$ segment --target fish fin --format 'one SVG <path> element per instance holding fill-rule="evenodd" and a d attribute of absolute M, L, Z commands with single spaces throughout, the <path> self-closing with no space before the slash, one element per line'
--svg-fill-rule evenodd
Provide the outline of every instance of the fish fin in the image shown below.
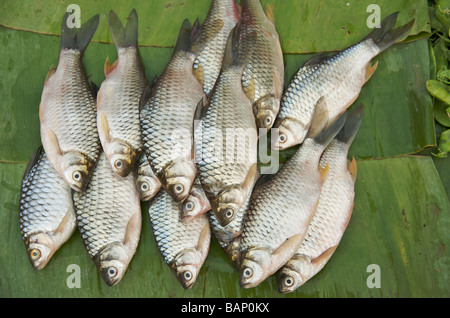
<path fill-rule="evenodd" d="M 139 235 L 135 234 L 140 232 L 140 231 L 142 224 L 142 216 L 139 209 L 136 213 L 132 215 L 128 222 L 126 229 L 125 234 L 123 241 L 123 245 L 126 246 L 132 245 L 131 246 L 137 245 L 137 241 L 139 240 Z M 137 201 L 140 207 L 140 202 L 138 199 Z"/>
<path fill-rule="evenodd" d="M 104 146 L 106 149 L 106 146 L 109 142 L 110 144 L 110 139 L 109 126 L 108 121 L 106 116 L 103 112 L 99 111 L 98 110 L 98 114 L 97 114 L 99 118 L 98 123 L 98 130 L 99 136 L 101 141 L 105 143 Z"/>
<path fill-rule="evenodd" d="M 352 177 L 354 183 L 356 181 L 357 173 L 357 163 L 354 157 L 352 157 L 352 160 L 350 164 L 348 169 Z"/>
<path fill-rule="evenodd" d="M 26 178 L 33 167 L 36 163 L 43 155 L 44 154 L 43 147 L 41 144 L 35 151 L 31 157 L 29 162 L 27 166 L 24 174 L 24 178 Z"/>
<path fill-rule="evenodd" d="M 303 67 L 316 65 L 321 63 L 325 60 L 330 56 L 330 53 L 326 52 L 324 52 L 319 54 L 318 54 L 307 61 L 301 66 Z"/>
<path fill-rule="evenodd" d="M 289 238 L 278 247 L 272 254 L 272 262 L 270 265 L 271 273 L 273 273 L 286 263 L 296 252 L 300 246 L 304 239 L 306 233 L 299 233 Z"/>
<path fill-rule="evenodd" d="M 326 163 L 325 167 L 323 167 L 320 165 L 318 166 L 320 175 L 322 182 L 323 183 L 324 183 L 328 175 L 329 171 L 329 163 Z"/>
<path fill-rule="evenodd" d="M 62 151 L 60 147 L 58 139 L 55 133 L 50 128 L 46 128 L 42 134 L 41 133 L 42 144 L 45 145 L 44 149 L 46 154 L 48 158 L 54 162 L 59 159 L 62 155 Z"/>
<path fill-rule="evenodd" d="M 183 22 L 179 32 L 176 44 L 173 53 L 175 53 L 179 51 L 184 51 L 189 52 L 191 51 L 192 41 L 191 32 L 192 34 L 192 27 L 190 21 L 186 18 Z"/>
<path fill-rule="evenodd" d="M 308 132 L 308 137 L 313 138 L 317 136 L 323 131 L 329 120 L 330 115 L 327 107 L 327 103 L 325 102 L 325 98 L 323 95 L 317 102 L 315 106 L 314 111 L 311 122 L 309 131 Z"/>
<path fill-rule="evenodd" d="M 114 11 L 112 10 L 109 12 L 108 27 L 116 47 L 116 48 L 133 47 L 137 47 L 138 37 L 138 18 L 137 13 L 134 8 L 126 19 L 127 21 L 124 28 L 122 23 Z"/>
<path fill-rule="evenodd" d="M 92 38 L 97 29 L 99 22 L 99 14 L 95 15 L 84 24 L 79 29 L 74 27 L 69 29 L 67 22 L 70 13 L 66 12 L 63 19 L 61 30 L 61 49 L 72 49 L 79 50 L 83 54 L 85 50 Z"/>
<path fill-rule="evenodd" d="M 257 163 L 256 163 L 254 164 L 253 164 L 248 173 L 244 181 L 241 185 L 241 188 L 244 189 L 247 194 L 249 194 L 252 192 L 251 191 L 259 178 L 260 177 L 257 165 Z"/>
<path fill-rule="evenodd" d="M 105 61 L 104 70 L 105 77 L 113 71 L 117 67 L 118 61 L 117 59 L 113 64 L 110 64 L 108 56 Z"/>
<path fill-rule="evenodd" d="M 52 65 L 49 70 L 46 76 L 44 84 L 45 83 L 47 83 L 47 82 L 52 75 L 56 72 L 56 69 L 54 65 Z"/>
<path fill-rule="evenodd" d="M 205 106 L 203 98 L 198 102 L 194 115 L 194 121 L 199 121 L 202 119 L 205 112 Z M 195 130 L 196 126 L 196 124 L 194 127 Z"/>
<path fill-rule="evenodd" d="M 145 106 L 149 100 L 152 94 L 153 90 L 154 87 L 156 83 L 154 81 L 156 80 L 153 80 L 153 81 L 145 86 L 141 94 L 141 96 L 139 102 L 139 110 L 141 111 Z"/>
<path fill-rule="evenodd" d="M 76 221 L 76 217 L 74 211 L 72 210 L 68 210 L 61 221 L 56 229 L 53 233 L 53 237 L 54 236 L 64 233 L 68 225 L 73 227 L 73 229 L 74 231 L 76 227 L 75 225 Z"/>
<path fill-rule="evenodd" d="M 273 7 L 267 3 L 265 12 L 268 19 L 274 24 L 275 24 L 275 18 L 273 12 Z"/>
<path fill-rule="evenodd" d="M 331 247 L 326 250 L 316 258 L 311 261 L 312 266 L 313 265 L 317 264 L 321 264 L 325 265 L 331 257 L 337 248 L 339 246 L 337 245 Z"/>
<path fill-rule="evenodd" d="M 237 47 L 239 39 L 239 28 L 240 22 L 238 22 L 234 28 L 230 32 L 226 42 L 225 51 L 223 59 L 223 65 L 231 65 L 235 64 L 238 60 L 238 52 Z"/>
<path fill-rule="evenodd" d="M 328 145 L 334 138 L 337 135 L 344 125 L 347 119 L 347 112 L 344 112 L 341 116 L 334 121 L 329 127 L 322 131 L 316 136 L 309 138 L 312 138 L 318 143 L 322 145 Z"/>
<path fill-rule="evenodd" d="M 94 99 L 96 99 L 98 95 L 99 89 L 98 85 L 95 83 L 91 81 L 89 82 L 91 90 L 93 94 Z"/>
<path fill-rule="evenodd" d="M 378 47 L 382 52 L 386 49 L 409 34 L 415 22 L 415 18 L 408 23 L 400 27 L 394 29 L 397 19 L 399 12 L 395 12 L 383 20 L 381 24 L 380 28 L 375 28 L 364 40 L 371 39 Z"/>
<path fill-rule="evenodd" d="M 374 65 L 370 65 L 370 62 L 368 65 L 366 70 L 365 79 L 365 83 L 368 82 L 375 72 L 377 68 L 378 64 L 378 60 Z"/>
<path fill-rule="evenodd" d="M 206 223 L 200 233 L 196 248 L 197 251 L 202 251 L 206 252 L 209 249 L 211 236 L 211 232 L 209 223 Z"/>
<path fill-rule="evenodd" d="M 337 133 L 336 139 L 350 146 L 359 130 L 362 122 L 364 111 L 364 105 L 360 105 L 355 109 L 348 114 L 347 119 L 344 125 L 338 134 Z"/>

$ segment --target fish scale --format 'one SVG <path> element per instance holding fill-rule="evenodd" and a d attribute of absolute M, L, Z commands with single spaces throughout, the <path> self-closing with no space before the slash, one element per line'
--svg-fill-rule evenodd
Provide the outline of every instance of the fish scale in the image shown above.
<path fill-rule="evenodd" d="M 126 177 L 121 177 L 113 171 L 104 153 L 102 152 L 87 189 L 83 192 L 76 192 L 73 197 L 78 228 L 88 253 L 98 268 L 107 285 L 114 285 L 121 279 L 135 251 L 139 241 L 141 226 L 141 215 L 139 194 L 136 190 L 134 176 L 131 174 Z M 115 276 L 108 276 L 107 269 L 113 265 L 117 271 Z M 117 262 L 117 264 L 109 265 L 110 261 Z"/>
<path fill-rule="evenodd" d="M 196 56 L 193 67 L 196 75 L 203 84 L 204 91 L 206 95 L 210 94 L 219 75 L 223 59 L 225 46 L 230 32 L 239 20 L 239 13 L 234 0 L 212 0 L 211 5 L 204 23 L 201 27 L 201 33 L 198 38 L 193 42 L 193 51 Z"/>
<path fill-rule="evenodd" d="M 174 200 L 163 188 L 154 198 L 148 206 L 148 211 L 156 243 L 165 263 L 171 268 L 177 278 L 185 289 L 189 289 L 195 282 L 198 274 L 208 254 L 211 236 L 208 218 L 203 214 L 187 222 L 183 222 L 180 217 L 182 205 Z"/>
<path fill-rule="evenodd" d="M 56 251 L 70 238 L 76 228 L 74 207 L 72 201 L 72 190 L 53 168 L 46 155 L 42 152 L 40 147 L 36 151 L 30 162 L 22 180 L 19 208 L 20 231 L 28 253 L 30 261 L 33 267 L 37 269 L 43 269 Z"/>
<path fill-rule="evenodd" d="M 241 258 L 240 263 L 240 281 L 241 287 L 246 288 L 254 287 L 260 283 L 267 277 L 273 274 L 293 256 L 303 240 L 310 222 L 316 209 L 326 169 L 318 169 L 320 157 L 328 144 L 338 132 L 345 121 L 346 116 L 342 116 L 339 120 L 316 139 L 307 138 L 304 143 L 280 169 L 277 173 L 266 180 L 262 179 L 255 187 L 250 200 L 250 204 L 245 217 L 240 247 Z"/>
<path fill-rule="evenodd" d="M 323 153 L 319 163 L 321 167 L 329 166 L 329 172 L 321 190 L 318 207 L 316 212 L 309 226 L 303 242 L 294 255 L 281 269 L 278 274 L 278 288 L 281 293 L 292 292 L 305 283 L 322 269 L 334 253 L 344 233 L 352 213 L 355 194 L 356 164 L 354 158 L 349 168 L 347 156 L 349 149 L 359 129 L 362 119 L 363 108 L 361 105 L 349 115 L 346 123 L 339 134 L 332 140 Z"/>
<path fill-rule="evenodd" d="M 282 51 L 279 40 L 279 37 L 274 24 L 266 15 L 262 8 L 259 0 L 242 0 L 242 14 L 240 22 L 238 23 L 239 35 L 239 42 L 248 52 L 243 53 L 250 57 L 242 73 L 242 86 L 247 95 L 251 100 L 258 128 L 263 128 L 270 129 L 274 122 L 278 112 L 283 91 L 284 79 L 284 64 Z M 270 122 L 264 122 L 269 119 L 270 117 Z"/>
<path fill-rule="evenodd" d="M 279 139 L 272 144 L 274 149 L 283 150 L 302 143 L 307 134 L 314 137 L 329 126 L 357 99 L 362 88 L 375 72 L 377 64 L 371 65 L 371 60 L 409 33 L 414 23 L 414 20 L 403 26 L 394 29 L 397 19 L 398 11 L 388 17 L 381 23 L 381 27 L 376 29 L 360 42 L 331 56 L 324 54 L 320 54 L 307 61 L 298 71 L 288 86 L 282 98 L 280 110 L 274 128 L 279 128 Z"/>

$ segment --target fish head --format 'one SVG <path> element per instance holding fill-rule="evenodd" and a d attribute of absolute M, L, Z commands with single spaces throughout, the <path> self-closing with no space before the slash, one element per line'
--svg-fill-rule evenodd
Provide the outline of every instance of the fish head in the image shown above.
<path fill-rule="evenodd" d="M 98 255 L 98 259 L 94 260 L 99 269 L 100 274 L 108 286 L 112 286 L 118 283 L 123 277 L 129 262 L 127 254 L 122 244 L 112 244 L 104 248 Z"/>
<path fill-rule="evenodd" d="M 278 138 L 275 138 L 273 143 L 272 148 L 276 150 L 284 150 L 302 143 L 306 136 L 307 130 L 304 125 L 300 122 L 294 119 L 286 118 L 276 125 L 278 129 Z"/>
<path fill-rule="evenodd" d="M 266 96 L 257 101 L 254 105 L 254 112 L 257 125 L 258 128 L 264 128 L 268 130 L 272 128 L 278 113 L 280 106 L 280 101 L 272 95 Z"/>
<path fill-rule="evenodd" d="M 281 294 L 284 294 L 292 292 L 302 285 L 303 281 L 302 277 L 299 273 L 299 272 L 286 266 L 284 266 L 280 272 L 278 278 L 278 289 Z"/>
<path fill-rule="evenodd" d="M 199 251 L 188 249 L 178 254 L 173 263 L 171 267 L 177 279 L 183 287 L 183 288 L 187 290 L 191 288 L 195 282 L 203 262 L 198 252 Z"/>
<path fill-rule="evenodd" d="M 217 203 L 214 213 L 220 225 L 224 227 L 233 221 L 243 204 L 245 200 L 244 196 L 243 189 L 239 187 L 232 187 L 234 188 L 227 189 L 220 193 L 216 201 Z"/>
<path fill-rule="evenodd" d="M 62 169 L 64 178 L 71 188 L 76 191 L 81 192 L 85 190 L 89 181 L 91 171 L 94 165 L 94 162 L 84 155 L 78 152 L 67 152 L 62 156 L 61 163 L 61 169 Z"/>
<path fill-rule="evenodd" d="M 165 171 L 164 180 L 165 178 L 165 187 L 168 193 L 173 197 L 176 202 L 180 202 L 184 201 L 191 191 L 191 187 L 193 183 L 196 176 L 196 169 L 194 165 L 190 163 L 186 162 L 176 162 L 169 166 Z"/>
<path fill-rule="evenodd" d="M 139 175 L 136 179 L 136 186 L 142 201 L 148 201 L 155 196 L 160 189 L 161 185 L 159 181 L 156 177 L 154 177 L 143 175 Z"/>
<path fill-rule="evenodd" d="M 53 242 L 49 236 L 43 233 L 40 233 L 30 236 L 26 242 L 27 249 L 27 253 L 30 261 L 32 265 L 36 270 L 40 270 L 45 267 L 48 262 L 53 254 L 54 253 Z"/>
<path fill-rule="evenodd" d="M 106 152 L 112 168 L 115 173 L 122 177 L 126 177 L 130 172 L 133 168 L 142 151 L 136 150 L 127 143 L 123 141 L 115 139 L 109 144 Z"/>
<path fill-rule="evenodd" d="M 196 184 L 197 185 L 193 185 L 190 193 L 183 203 L 181 217 L 186 221 L 194 217 L 207 212 L 211 208 L 208 200 L 201 186 Z"/>
<path fill-rule="evenodd" d="M 256 286 L 262 282 L 266 278 L 271 262 L 271 253 L 268 248 L 261 247 L 263 248 L 251 248 L 241 255 L 240 267 L 239 271 L 240 277 L 239 283 L 242 288 L 251 288 Z"/>

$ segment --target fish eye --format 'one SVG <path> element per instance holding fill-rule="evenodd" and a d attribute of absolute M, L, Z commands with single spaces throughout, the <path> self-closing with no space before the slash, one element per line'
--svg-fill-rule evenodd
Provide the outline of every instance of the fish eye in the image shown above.
<path fill-rule="evenodd" d="M 141 191 L 144 192 L 148 191 L 150 187 L 148 183 L 147 182 L 143 182 L 140 187 Z"/>
<path fill-rule="evenodd" d="M 82 177 L 82 175 L 80 171 L 76 171 L 72 174 L 73 180 L 78 181 L 80 181 Z"/>
<path fill-rule="evenodd" d="M 41 257 L 41 253 L 39 249 L 34 249 L 30 251 L 30 255 L 32 260 L 36 260 L 40 258 Z"/>
<path fill-rule="evenodd" d="M 117 271 L 116 267 L 112 266 L 108 268 L 107 273 L 111 278 L 116 276 L 117 275 Z"/>
<path fill-rule="evenodd" d="M 179 184 L 176 184 L 174 187 L 174 191 L 177 195 L 178 194 L 182 193 L 184 189 L 183 185 Z"/>
<path fill-rule="evenodd" d="M 248 267 L 244 269 L 243 274 L 244 278 L 246 278 L 247 279 L 252 277 L 253 275 L 253 270 L 250 268 Z"/>
<path fill-rule="evenodd" d="M 264 121 L 266 125 L 270 125 L 272 122 L 272 118 L 269 114 L 269 116 L 266 116 L 264 120 Z"/>
<path fill-rule="evenodd" d="M 185 271 L 184 273 L 183 271 L 183 276 L 184 280 L 189 281 L 191 280 L 193 276 L 191 272 L 189 271 Z"/>
<path fill-rule="evenodd" d="M 287 138 L 288 137 L 284 134 L 280 134 L 279 137 L 279 141 L 282 143 L 286 142 Z"/>
<path fill-rule="evenodd" d="M 185 205 L 186 210 L 191 211 L 194 209 L 194 202 L 190 201 L 187 201 Z"/>
<path fill-rule="evenodd" d="M 224 216 L 228 219 L 230 219 L 234 214 L 234 213 L 233 209 L 229 208 L 225 210 Z"/>
<path fill-rule="evenodd" d="M 119 169 L 123 167 L 123 160 L 121 159 L 119 159 L 115 161 L 114 164 L 117 169 Z"/>
<path fill-rule="evenodd" d="M 284 285 L 287 287 L 289 287 L 293 286 L 294 282 L 294 280 L 291 276 L 287 276 L 284 281 Z"/>

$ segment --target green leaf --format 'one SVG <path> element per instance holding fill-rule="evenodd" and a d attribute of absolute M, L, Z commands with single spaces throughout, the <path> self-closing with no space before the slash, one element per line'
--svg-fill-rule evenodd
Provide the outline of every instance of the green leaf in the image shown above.
<path fill-rule="evenodd" d="M 143 205 L 143 225 L 140 242 L 135 255 L 123 279 L 117 286 L 109 287 L 103 282 L 84 247 L 78 231 L 57 251 L 52 259 L 42 271 L 35 271 L 30 264 L 19 232 L 18 208 L 20 183 L 26 164 L 0 163 L 1 196 L 0 201 L 0 267 L 2 271 L 0 278 L 0 297 L 228 297 L 437 297 L 450 295 L 449 252 L 445 247 L 450 238 L 450 204 L 431 157 L 407 157 L 392 159 L 359 161 L 355 203 L 352 217 L 339 247 L 324 269 L 294 293 L 283 296 L 278 293 L 275 276 L 270 277 L 258 287 L 246 290 L 239 287 L 238 275 L 214 239 L 208 257 L 192 290 L 185 291 L 163 261 L 155 244 L 148 215 Z M 369 275 L 366 270 L 370 264 L 378 264 L 381 270 L 381 289 L 369 289 L 365 283 Z M 69 288 L 66 283 L 72 272 L 67 270 L 72 263 L 79 266 L 81 277 L 81 288 Z"/>
<path fill-rule="evenodd" d="M 287 53 L 304 53 L 339 50 L 359 41 L 371 31 L 367 26 L 367 20 L 373 12 L 367 12 L 370 5 L 375 4 L 379 6 L 382 19 L 395 11 L 400 11 L 398 25 L 403 25 L 416 17 L 416 22 L 410 35 L 427 36 L 430 32 L 428 9 L 426 1 L 415 1 L 403 0 L 399 1 L 379 0 L 348 1 L 334 0 L 319 1 L 301 0 L 261 0 L 263 7 L 268 4 L 272 6 L 283 51 Z M 111 43 L 111 38 L 107 28 L 107 19 L 109 10 L 113 9 L 121 19 L 125 18 L 134 7 L 137 11 L 139 20 L 139 44 L 143 46 L 173 47 L 176 41 L 178 32 L 182 22 L 185 18 L 189 18 L 192 22 L 197 18 L 204 21 L 210 4 L 210 0 L 125 1 L 115 0 L 103 1 L 79 0 L 75 3 L 80 7 L 82 21 L 86 21 L 95 14 L 100 14 L 100 25 L 93 39 L 94 41 Z M 69 3 L 54 0 L 48 1 L 43 5 L 42 1 L 29 0 L 23 1 L 5 0 L 0 3 L 0 23 L 10 28 L 48 34 L 60 35 L 61 20 Z"/>

